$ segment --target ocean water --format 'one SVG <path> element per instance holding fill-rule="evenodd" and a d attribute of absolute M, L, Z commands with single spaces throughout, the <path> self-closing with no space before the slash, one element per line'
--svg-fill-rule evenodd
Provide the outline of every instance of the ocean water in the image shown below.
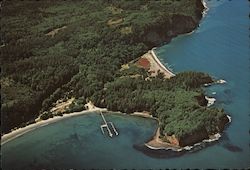
<path fill-rule="evenodd" d="M 250 167 L 250 90 L 249 24 L 249 2 L 246 0 L 234 0 L 230 1 L 226 0 L 211 0 L 206 3 L 208 3 L 209 11 L 202 21 L 199 28 L 193 33 L 189 35 L 183 35 L 173 39 L 171 43 L 157 49 L 157 54 L 165 64 L 170 66 L 176 73 L 191 70 L 206 72 L 216 78 L 226 80 L 227 84 L 212 86 L 206 89 L 207 94 L 216 98 L 216 104 L 212 107 L 222 107 L 232 118 L 232 122 L 226 129 L 219 141 L 211 143 L 210 145 L 203 148 L 184 153 L 177 154 L 172 152 L 160 151 L 156 153 L 148 150 L 143 147 L 143 143 L 151 138 L 156 129 L 157 125 L 155 121 L 143 118 L 123 115 L 110 114 L 105 117 L 114 123 L 119 132 L 119 136 L 112 138 L 103 135 L 100 130 L 101 118 L 97 113 L 70 118 L 41 128 L 28 133 L 1 146 L 2 154 L 2 165 L 3 169 L 51 169 L 55 168 L 60 169 L 66 169 L 73 168 L 77 169 L 102 168 L 109 169 L 113 168 L 117 169 L 128 168 L 126 169 L 173 168 L 245 168 Z"/>

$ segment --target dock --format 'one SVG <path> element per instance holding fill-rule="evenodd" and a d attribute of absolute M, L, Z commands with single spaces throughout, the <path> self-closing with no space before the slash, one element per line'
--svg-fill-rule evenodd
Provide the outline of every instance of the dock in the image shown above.
<path fill-rule="evenodd" d="M 113 123 L 111 122 L 107 122 L 101 110 L 100 113 L 100 114 L 104 123 L 101 125 L 100 126 L 102 133 L 105 134 L 104 128 L 106 128 L 108 132 L 109 137 L 113 137 L 113 135 L 114 135 L 118 136 L 119 134 L 116 129 Z M 112 132 L 113 130 L 114 134 Z"/>
<path fill-rule="evenodd" d="M 113 123 L 112 122 L 108 122 L 108 124 L 110 124 L 116 136 L 118 135 L 118 133 Z"/>

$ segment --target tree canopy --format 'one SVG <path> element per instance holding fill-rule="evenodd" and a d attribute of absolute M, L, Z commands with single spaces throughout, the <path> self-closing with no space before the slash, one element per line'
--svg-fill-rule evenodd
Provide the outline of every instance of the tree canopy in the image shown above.
<path fill-rule="evenodd" d="M 66 112 L 77 111 L 82 109 L 87 100 L 93 101 L 95 105 L 115 111 L 119 110 L 126 113 L 131 113 L 135 111 L 149 111 L 160 120 L 162 133 L 181 135 L 194 130 L 204 122 L 208 128 L 213 132 L 216 122 L 223 112 L 215 109 L 205 108 L 199 105 L 195 96 L 202 95 L 201 85 L 213 81 L 207 74 L 191 72 L 181 73 L 169 80 L 165 80 L 160 76 L 146 80 L 149 75 L 146 70 L 136 67 L 131 61 L 139 57 L 153 47 L 158 45 L 181 33 L 192 31 L 198 24 L 202 10 L 199 8 L 200 0 L 181 1 L 173 0 L 151 1 L 128 1 L 124 0 L 118 1 L 111 0 L 83 1 L 77 0 L 71 1 L 55 0 L 32 1 L 28 0 L 20 1 L 3 1 L 1 34 L 3 41 L 1 41 L 1 64 L 2 74 L 1 79 L 2 101 L 2 133 L 6 133 L 15 127 L 19 127 L 31 122 L 40 114 L 43 120 L 53 116 L 49 110 L 58 99 L 75 97 L 76 99 Z M 121 65 L 131 63 L 128 69 L 121 71 Z M 175 24 L 182 16 L 183 22 L 179 24 Z"/>

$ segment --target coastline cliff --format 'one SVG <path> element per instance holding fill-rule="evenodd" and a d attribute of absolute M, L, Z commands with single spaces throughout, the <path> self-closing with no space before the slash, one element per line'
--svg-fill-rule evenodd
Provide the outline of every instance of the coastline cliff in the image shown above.
<path fill-rule="evenodd" d="M 193 31 L 198 27 L 203 15 L 204 10 L 206 10 L 204 5 L 202 1 L 198 0 L 196 2 L 196 17 L 185 16 L 177 14 L 172 16 L 172 18 L 168 20 L 163 20 L 165 21 L 161 25 L 153 24 L 149 29 L 145 30 L 145 34 L 143 36 L 143 40 L 147 45 L 152 47 L 159 46 L 163 44 L 168 43 L 175 37 L 182 34 L 189 33 Z M 215 138 L 215 134 L 222 133 L 225 128 L 226 124 L 230 122 L 229 117 L 224 113 L 216 122 L 215 129 L 212 131 L 206 129 L 205 125 L 200 127 L 193 131 L 180 136 L 174 134 L 170 135 L 165 134 L 161 128 L 160 131 L 162 140 L 160 146 L 163 146 L 168 143 L 172 146 L 181 147 L 190 146 L 200 142 L 207 139 L 211 139 Z M 203 107 L 207 106 L 208 102 L 206 99 L 203 93 L 195 97 L 199 105 Z M 210 83 L 214 82 L 211 79 L 209 82 Z"/>
<path fill-rule="evenodd" d="M 179 147 L 191 146 L 193 145 L 202 142 L 203 140 L 214 139 L 216 138 L 216 134 L 222 133 L 227 123 L 229 123 L 229 118 L 225 115 L 223 115 L 219 120 L 216 125 L 217 129 L 213 133 L 209 132 L 208 131 L 205 126 L 203 126 L 199 128 L 195 131 L 194 132 L 183 135 L 184 136 L 177 137 L 174 135 L 168 136 L 167 134 L 165 137 L 170 144 Z"/>
<path fill-rule="evenodd" d="M 202 14 L 205 9 L 201 0 L 196 0 L 196 3 L 195 16 L 189 16 L 178 14 L 174 14 L 169 18 L 161 18 L 157 21 L 153 22 L 144 32 L 146 32 L 142 35 L 143 39 L 143 43 L 144 41 L 149 47 L 153 48 L 153 47 L 168 43 L 172 40 L 171 39 L 179 35 L 192 32 L 193 31 L 199 26 L 200 21 L 202 18 Z"/>

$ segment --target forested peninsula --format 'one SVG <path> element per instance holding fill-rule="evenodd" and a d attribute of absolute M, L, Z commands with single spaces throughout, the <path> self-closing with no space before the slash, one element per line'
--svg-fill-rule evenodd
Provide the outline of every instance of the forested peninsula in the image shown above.
<path fill-rule="evenodd" d="M 6 134 L 16 127 L 22 127 L 35 122 L 36 118 L 46 119 L 54 116 L 83 110 L 86 102 L 92 101 L 95 106 L 107 108 L 108 110 L 128 113 L 147 111 L 159 120 L 160 130 L 160 136 L 162 140 L 171 143 L 170 136 L 178 140 L 178 146 L 184 146 L 193 144 L 223 130 L 228 120 L 225 112 L 221 109 L 206 107 L 207 102 L 201 86 L 214 82 L 212 78 L 205 73 L 187 72 L 179 73 L 169 79 L 159 72 L 153 76 L 147 67 L 140 67 L 140 57 L 156 46 L 160 46 L 168 42 L 177 35 L 191 32 L 199 25 L 204 7 L 201 0 L 178 0 L 144 1 L 108 0 L 86 1 L 74 0 L 70 1 L 58 0 L 50 0 L 36 1 L 26 0 L 22 1 L 14 0 L 2 2 L 2 15 L 1 64 L 2 68 L 1 85 L 2 94 L 1 99 L 2 105 L 1 110 L 2 134 Z M 70 101 L 70 106 L 59 112 L 54 112 L 52 108 L 60 101 Z"/>

